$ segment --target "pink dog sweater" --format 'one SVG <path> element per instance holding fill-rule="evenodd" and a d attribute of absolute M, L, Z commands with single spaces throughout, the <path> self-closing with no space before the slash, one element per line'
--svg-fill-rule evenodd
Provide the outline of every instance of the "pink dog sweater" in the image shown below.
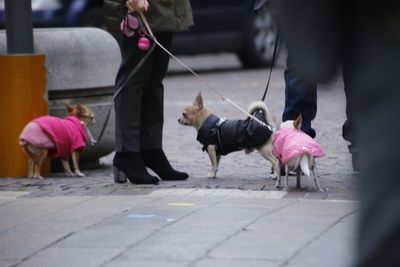
<path fill-rule="evenodd" d="M 276 131 L 274 135 L 273 142 L 273 153 L 284 165 L 293 158 L 300 156 L 304 154 L 308 154 L 317 157 L 321 157 L 325 155 L 325 154 L 319 144 L 313 139 L 305 133 L 301 131 L 294 128 L 283 128 Z"/>
<path fill-rule="evenodd" d="M 70 153 L 76 150 L 83 150 L 86 146 L 87 134 L 84 125 L 74 116 L 69 116 L 64 119 L 51 116 L 42 116 L 29 123 L 23 130 L 20 136 L 20 144 L 23 145 L 27 143 L 30 143 L 35 146 L 49 149 L 49 157 L 59 157 L 65 160 L 68 160 Z M 37 125 L 39 125 L 41 131 L 38 131 Z"/>

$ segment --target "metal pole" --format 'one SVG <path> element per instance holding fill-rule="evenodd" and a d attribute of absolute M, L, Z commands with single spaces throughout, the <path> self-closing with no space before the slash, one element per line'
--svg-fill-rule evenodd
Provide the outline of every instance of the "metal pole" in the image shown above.
<path fill-rule="evenodd" d="M 31 0 L 5 0 L 5 11 L 6 21 L 5 21 L 7 41 L 7 52 L 10 54 L 21 54 L 32 53 L 34 52 L 33 37 L 32 9 L 31 4 Z"/>

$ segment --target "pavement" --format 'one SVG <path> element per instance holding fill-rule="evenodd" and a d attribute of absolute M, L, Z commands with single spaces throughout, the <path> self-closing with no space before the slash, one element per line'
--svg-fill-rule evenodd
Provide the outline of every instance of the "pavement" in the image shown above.
<path fill-rule="evenodd" d="M 279 191 L 252 191 L 231 189 L 158 189 L 147 195 L 30 197 L 22 192 L 0 192 L 0 199 L 0 266 L 182 266 L 283 266 L 298 267 L 329 266 L 336 267 L 349 265 L 353 259 L 354 239 L 355 203 L 348 201 L 281 199 L 286 193 Z"/>
<path fill-rule="evenodd" d="M 341 136 L 341 126 L 345 118 L 345 99 L 342 83 L 339 78 L 329 84 L 321 86 L 318 92 L 318 113 L 313 125 L 317 132 L 316 140 L 320 143 L 327 156 L 317 161 L 317 172 L 324 192 L 316 191 L 313 181 L 305 176 L 302 180 L 303 189 L 296 190 L 294 177 L 290 178 L 288 192 L 275 189 L 273 180 L 269 179 L 271 165 L 255 152 L 247 156 L 242 152 L 237 152 L 222 158 L 217 180 L 204 178 L 211 167 L 207 155 L 201 151 L 201 145 L 197 143 L 195 130 L 179 125 L 177 121 L 183 107 L 191 103 L 198 92 L 202 91 L 207 106 L 220 116 L 235 119 L 245 116 L 219 98 L 191 75 L 182 72 L 181 68 L 172 62 L 169 75 L 165 82 L 165 102 L 164 149 L 173 166 L 190 174 L 189 181 L 162 182 L 158 186 L 149 185 L 117 184 L 113 182 L 111 165 L 113 153 L 101 159 L 101 167 L 93 170 L 83 170 L 87 177 L 81 178 L 69 178 L 60 173 L 53 173 L 43 180 L 0 178 L 0 266 L 241 266 L 340 267 L 350 266 L 354 259 L 357 213 L 357 176 L 352 174 L 351 162 L 346 143 Z M 265 87 L 267 70 L 241 70 L 235 57 L 224 55 L 183 58 L 187 64 L 197 69 L 202 76 L 215 85 L 230 99 L 244 108 L 252 101 L 260 99 Z M 272 112 L 279 121 L 284 102 L 283 68 L 278 67 L 273 70 L 271 86 L 268 92 L 266 102 Z"/>

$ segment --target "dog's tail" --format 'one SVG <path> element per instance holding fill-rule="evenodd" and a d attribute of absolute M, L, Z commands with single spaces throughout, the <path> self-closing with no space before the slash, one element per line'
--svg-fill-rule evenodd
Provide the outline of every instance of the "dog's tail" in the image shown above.
<path fill-rule="evenodd" d="M 256 112 L 260 110 L 262 110 L 265 115 L 265 118 L 267 122 L 272 128 L 276 129 L 276 123 L 273 117 L 265 103 L 262 101 L 257 101 L 251 103 L 248 108 L 248 113 L 253 115 Z"/>
<path fill-rule="evenodd" d="M 310 160 L 308 155 L 306 154 L 305 154 L 301 156 L 300 161 L 300 167 L 303 173 L 309 177 L 310 175 L 310 169 L 309 165 L 310 166 L 309 162 Z"/>

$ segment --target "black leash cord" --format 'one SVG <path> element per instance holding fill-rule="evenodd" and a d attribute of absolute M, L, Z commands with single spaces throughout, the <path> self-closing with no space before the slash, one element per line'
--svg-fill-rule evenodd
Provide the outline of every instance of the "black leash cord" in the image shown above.
<path fill-rule="evenodd" d="M 112 110 L 114 106 L 115 100 L 131 79 L 142 66 L 147 59 L 155 48 L 157 43 L 153 42 L 152 46 L 150 48 L 144 56 L 135 67 L 127 78 L 120 87 L 116 90 L 114 94 L 110 105 L 108 111 L 102 128 L 99 134 L 97 141 L 98 143 L 102 139 L 104 132 L 109 120 L 111 113 Z M 145 35 L 149 36 L 147 33 Z"/>
<path fill-rule="evenodd" d="M 272 71 L 273 68 L 275 64 L 277 49 L 278 51 L 279 37 L 279 32 L 277 28 L 276 38 L 274 46 L 272 59 L 270 69 L 268 78 L 266 87 L 264 93 L 262 97 L 262 101 L 264 102 L 269 87 Z"/>

